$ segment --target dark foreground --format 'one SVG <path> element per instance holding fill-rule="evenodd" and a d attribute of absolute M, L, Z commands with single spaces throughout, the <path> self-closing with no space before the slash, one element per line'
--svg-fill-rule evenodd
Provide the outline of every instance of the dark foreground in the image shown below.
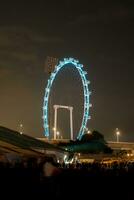
<path fill-rule="evenodd" d="M 78 167 L 74 169 L 68 168 L 59 168 L 54 166 L 55 172 L 52 176 L 47 177 L 44 171 L 43 165 L 33 165 L 33 163 L 28 165 L 23 164 L 16 164 L 13 166 L 6 164 L 0 163 L 0 194 L 2 198 L 0 199 L 6 199 L 6 197 L 15 198 L 24 198 L 28 199 L 33 197 L 37 199 L 54 198 L 70 199 L 83 198 L 89 199 L 93 198 L 102 199 L 134 199 L 134 167 L 132 164 L 129 168 L 124 165 L 120 166 L 120 167 L 116 165 L 111 168 L 107 168 L 96 164 L 88 166 L 84 166 Z"/>

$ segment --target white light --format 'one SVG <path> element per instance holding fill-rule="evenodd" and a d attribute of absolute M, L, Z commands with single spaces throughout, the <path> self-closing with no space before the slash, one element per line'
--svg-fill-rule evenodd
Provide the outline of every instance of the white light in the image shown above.
<path fill-rule="evenodd" d="M 76 65 L 81 68 L 84 66 L 81 64 Z"/>
<path fill-rule="evenodd" d="M 118 131 L 115 133 L 118 135 L 120 135 L 120 132 Z"/>
<path fill-rule="evenodd" d="M 88 119 L 91 119 L 91 116 L 88 116 Z"/>
<path fill-rule="evenodd" d="M 51 90 L 48 88 L 46 88 L 46 91 L 49 92 Z"/>
<path fill-rule="evenodd" d="M 85 108 L 89 108 L 90 105 L 89 104 L 85 104 Z"/>
<path fill-rule="evenodd" d="M 70 62 L 71 61 L 75 60 L 73 58 L 69 58 Z"/>
<path fill-rule="evenodd" d="M 64 155 L 64 162 L 67 157 L 67 155 Z"/>
<path fill-rule="evenodd" d="M 60 66 L 56 66 L 58 67 L 55 67 L 56 73 L 60 68 Z"/>
<path fill-rule="evenodd" d="M 44 117 L 43 115 L 43 119 L 47 119 L 47 118 L 46 114 Z"/>
<path fill-rule="evenodd" d="M 120 135 L 120 132 L 118 128 L 116 128 L 116 134 L 119 135 Z"/>
<path fill-rule="evenodd" d="M 86 71 L 82 72 L 86 75 L 87 75 L 87 72 Z"/>
<path fill-rule="evenodd" d="M 119 142 L 119 140 L 120 132 L 118 128 L 116 128 L 116 130 L 117 142 Z"/>
<path fill-rule="evenodd" d="M 61 132 L 57 131 L 56 134 L 59 140 L 60 133 Z"/>
<path fill-rule="evenodd" d="M 74 59 L 75 64 L 76 63 L 79 63 L 79 61 Z"/>
<path fill-rule="evenodd" d="M 63 63 L 65 62 L 61 61 L 59 62 L 61 66 L 65 64 Z"/>
<path fill-rule="evenodd" d="M 20 127 L 20 131 L 19 131 L 22 136 L 23 132 L 23 124 L 22 123 L 18 126 Z"/>
<path fill-rule="evenodd" d="M 68 62 L 68 59 L 66 58 L 64 58 L 64 62 Z"/>
<path fill-rule="evenodd" d="M 51 74 L 51 78 L 52 77 L 56 74 L 52 72 Z"/>
<path fill-rule="evenodd" d="M 73 159 L 69 162 L 72 164 L 74 159 L 72 158 Z"/>
<path fill-rule="evenodd" d="M 44 105 L 43 110 L 47 110 L 47 106 L 45 106 Z"/>
<path fill-rule="evenodd" d="M 58 130 L 56 133 L 58 137 L 59 135 L 60 134 Z"/>
<path fill-rule="evenodd" d="M 89 129 L 87 133 L 90 134 L 91 134 L 91 131 Z"/>

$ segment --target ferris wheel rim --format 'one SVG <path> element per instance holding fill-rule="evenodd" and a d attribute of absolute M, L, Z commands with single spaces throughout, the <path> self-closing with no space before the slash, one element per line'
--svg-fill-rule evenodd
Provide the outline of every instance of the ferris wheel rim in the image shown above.
<path fill-rule="evenodd" d="M 48 115 L 48 105 L 51 88 L 55 79 L 55 78 L 58 74 L 58 73 L 65 65 L 70 64 L 78 70 L 80 77 L 82 81 L 83 90 L 84 96 L 84 108 L 82 121 L 77 138 L 77 139 L 81 139 L 81 138 L 85 131 L 87 125 L 88 119 L 90 119 L 91 118 L 89 114 L 89 109 L 91 104 L 90 103 L 90 97 L 91 91 L 90 93 L 88 84 L 89 86 L 90 81 L 88 81 L 87 76 L 86 78 L 87 73 L 84 69 L 83 71 L 83 65 L 79 63 L 79 61 L 73 58 L 64 58 L 63 60 L 59 62 L 60 63 L 56 65 L 54 70 L 51 74 L 49 79 L 48 80 L 47 85 L 45 91 L 43 106 L 43 119 L 44 135 L 47 137 L 49 137 L 50 133 L 49 132 Z"/>

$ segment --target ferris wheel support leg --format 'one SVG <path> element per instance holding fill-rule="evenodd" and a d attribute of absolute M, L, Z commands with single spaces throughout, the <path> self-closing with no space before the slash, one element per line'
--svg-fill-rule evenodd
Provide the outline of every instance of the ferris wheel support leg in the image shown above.
<path fill-rule="evenodd" d="M 71 136 L 71 140 L 73 140 L 73 116 L 72 111 L 73 113 L 73 108 L 71 106 L 70 111 L 70 128 Z"/>
<path fill-rule="evenodd" d="M 56 140 L 56 136 L 57 128 L 57 107 L 54 107 L 54 140 Z"/>

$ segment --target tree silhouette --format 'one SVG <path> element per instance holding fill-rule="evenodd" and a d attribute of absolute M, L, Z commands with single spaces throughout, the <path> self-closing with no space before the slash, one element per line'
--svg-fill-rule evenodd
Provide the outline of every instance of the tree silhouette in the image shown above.
<path fill-rule="evenodd" d="M 81 143 L 86 142 L 98 141 L 103 143 L 106 144 L 106 142 L 104 138 L 103 134 L 102 134 L 99 132 L 95 130 L 90 134 L 84 134 L 81 139 L 80 142 L 83 142 Z"/>

